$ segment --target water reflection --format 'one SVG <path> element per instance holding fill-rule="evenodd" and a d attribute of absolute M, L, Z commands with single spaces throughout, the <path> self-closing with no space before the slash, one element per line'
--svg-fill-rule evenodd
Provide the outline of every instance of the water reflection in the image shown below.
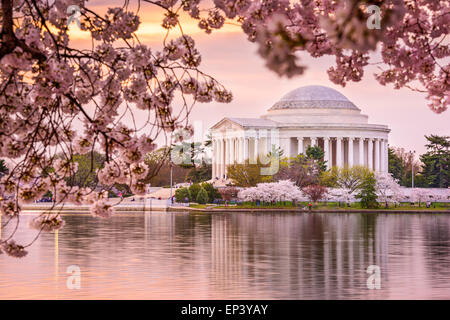
<path fill-rule="evenodd" d="M 64 217 L 66 225 L 59 233 L 45 234 L 32 246 L 26 258 L 18 260 L 0 255 L 0 298 L 52 298 L 195 299 L 349 299 L 450 298 L 450 216 L 423 214 L 406 215 L 384 214 L 287 214 L 281 213 L 239 214 L 126 213 L 117 215 L 109 220 L 99 220 L 83 214 L 71 214 Z M 66 287 L 66 270 L 71 264 L 81 268 L 81 290 L 71 290 Z M 366 285 L 368 265 L 377 264 L 381 269 L 381 290 L 369 290 Z M 28 229 L 28 220 L 34 216 L 24 216 L 16 238 L 22 242 L 32 240 L 36 233 Z M 1 232 L 8 234 L 8 227 Z"/>

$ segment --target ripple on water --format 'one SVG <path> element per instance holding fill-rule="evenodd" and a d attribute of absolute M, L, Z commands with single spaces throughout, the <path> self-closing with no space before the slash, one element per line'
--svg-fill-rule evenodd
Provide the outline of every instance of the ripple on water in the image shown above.
<path fill-rule="evenodd" d="M 56 238 L 54 234 L 43 234 L 30 248 L 28 256 L 19 260 L 0 255 L 0 298 L 7 299 L 79 298 L 92 299 L 356 299 L 395 299 L 400 298 L 423 299 L 450 298 L 450 215 L 325 214 L 288 214 L 278 213 L 256 214 L 246 213 L 195 215 L 176 213 L 139 213 L 116 216 L 108 220 L 99 220 L 86 215 L 64 215 L 66 224 Z M 381 290 L 369 290 L 366 285 L 368 265 L 379 265 L 381 272 Z M 81 274 L 81 289 L 68 290 L 66 268 L 72 265 L 80 266 Z M 36 234 L 27 227 L 32 215 L 25 215 L 22 220 L 15 239 L 22 244 L 31 241 Z M 2 231 L 4 237 L 11 230 L 9 226 Z"/>

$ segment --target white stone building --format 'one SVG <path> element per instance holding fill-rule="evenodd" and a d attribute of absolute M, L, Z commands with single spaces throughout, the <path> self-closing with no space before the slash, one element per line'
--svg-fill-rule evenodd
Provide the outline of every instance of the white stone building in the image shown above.
<path fill-rule="evenodd" d="M 271 150 L 278 147 L 282 149 L 285 156 L 292 156 L 305 152 L 309 145 L 318 145 L 324 150 L 324 158 L 328 167 L 335 166 L 341 167 L 345 166 L 362 165 L 376 171 L 388 171 L 388 136 L 390 129 L 385 125 L 369 124 L 367 115 L 361 114 L 361 110 L 357 107 L 343 95 L 334 89 L 322 86 L 305 86 L 294 90 L 285 95 L 269 109 L 267 113 L 259 118 L 224 118 L 211 128 L 213 146 L 212 177 L 225 178 L 227 174 L 227 166 L 235 162 L 242 163 L 247 160 L 256 164 L 256 154 L 261 160 Z"/>

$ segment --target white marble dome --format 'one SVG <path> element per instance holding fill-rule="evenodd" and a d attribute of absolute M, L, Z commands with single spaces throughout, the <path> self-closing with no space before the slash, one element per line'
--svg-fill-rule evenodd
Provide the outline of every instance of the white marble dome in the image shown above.
<path fill-rule="evenodd" d="M 291 91 L 285 95 L 268 110 L 294 109 L 339 109 L 360 110 L 342 94 L 336 90 L 325 86 L 315 85 L 301 87 Z"/>

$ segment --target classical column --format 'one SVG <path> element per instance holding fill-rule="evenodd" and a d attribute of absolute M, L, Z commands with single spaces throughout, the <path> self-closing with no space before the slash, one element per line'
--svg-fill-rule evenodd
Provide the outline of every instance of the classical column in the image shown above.
<path fill-rule="evenodd" d="M 348 140 L 348 167 L 352 167 L 354 164 L 354 149 L 353 147 L 354 139 L 353 137 L 349 137 Z"/>
<path fill-rule="evenodd" d="M 224 137 L 221 141 L 222 146 L 221 149 L 221 177 L 222 179 L 225 174 L 225 158 L 226 160 L 225 151 L 226 146 L 225 143 L 225 139 Z"/>
<path fill-rule="evenodd" d="M 235 138 L 232 139 L 233 143 L 231 144 L 233 144 L 233 148 L 232 153 L 233 151 L 232 163 L 230 164 L 234 164 L 237 160 L 237 139 Z"/>
<path fill-rule="evenodd" d="M 359 140 L 359 164 L 360 166 L 364 166 L 364 138 L 360 137 Z"/>
<path fill-rule="evenodd" d="M 230 137 L 228 141 L 229 147 L 229 153 L 228 166 L 232 164 L 233 162 L 233 154 L 234 156 L 233 149 L 233 139 L 231 138 Z"/>
<path fill-rule="evenodd" d="M 384 150 L 384 155 L 385 163 L 384 172 L 388 172 L 389 170 L 389 163 L 388 150 L 389 148 L 388 141 L 389 140 L 385 139 Z"/>
<path fill-rule="evenodd" d="M 370 138 L 368 140 L 368 167 L 370 170 L 374 170 L 373 165 L 373 140 L 374 139 Z"/>
<path fill-rule="evenodd" d="M 217 139 L 215 139 L 215 156 L 214 154 L 215 160 L 214 159 L 215 165 L 215 175 L 212 177 L 214 178 L 219 176 L 219 172 L 220 158 L 220 147 L 219 140 Z"/>
<path fill-rule="evenodd" d="M 227 153 L 228 155 L 227 168 L 231 163 L 232 165 L 233 159 L 233 140 L 232 138 L 228 138 L 227 143 L 228 149 Z"/>
<path fill-rule="evenodd" d="M 237 161 L 238 163 L 242 163 L 242 138 L 240 137 L 238 138 L 237 139 L 237 153 L 238 151 L 237 157 Z"/>
<path fill-rule="evenodd" d="M 245 137 L 244 138 L 244 153 L 243 151 L 244 158 L 244 162 L 248 160 L 249 160 L 249 138 Z"/>
<path fill-rule="evenodd" d="M 237 156 L 238 160 L 238 163 L 241 163 L 242 161 L 242 139 L 240 136 L 238 139 L 237 137 L 238 145 L 238 158 Z"/>
<path fill-rule="evenodd" d="M 254 140 L 254 160 L 255 162 L 253 163 L 257 163 L 258 162 L 259 150 L 259 141 L 258 137 L 255 137 Z"/>
<path fill-rule="evenodd" d="M 337 167 L 343 167 L 342 156 L 342 137 L 337 137 L 336 140 L 336 163 Z"/>
<path fill-rule="evenodd" d="M 375 139 L 375 165 L 374 170 L 376 171 L 380 171 L 380 139 Z"/>
<path fill-rule="evenodd" d="M 237 139 L 237 162 L 240 163 L 242 162 L 242 138 L 240 137 L 238 138 Z"/>
<path fill-rule="evenodd" d="M 287 152 L 286 156 L 289 157 L 293 156 L 293 150 L 291 142 L 291 137 L 288 137 L 283 139 L 286 139 L 287 143 L 287 147 L 286 154 Z"/>
<path fill-rule="evenodd" d="M 298 154 L 304 153 L 303 152 L 303 137 L 299 137 L 297 138 L 298 142 Z"/>
<path fill-rule="evenodd" d="M 234 138 L 230 138 L 230 154 L 229 165 L 233 164 L 234 160 Z"/>
<path fill-rule="evenodd" d="M 329 149 L 329 141 L 330 141 L 328 137 L 324 137 L 324 161 L 326 161 L 326 167 L 327 169 L 331 168 L 330 154 Z"/>
<path fill-rule="evenodd" d="M 315 137 L 311 137 L 311 145 L 312 147 L 316 146 L 317 142 L 317 138 Z"/>
<path fill-rule="evenodd" d="M 329 167 L 331 168 L 333 165 L 333 155 L 334 149 L 333 144 L 334 138 L 330 138 L 329 141 L 330 142 L 329 145 Z"/>
<path fill-rule="evenodd" d="M 239 163 L 241 162 L 241 138 L 236 138 L 236 162 Z"/>
<path fill-rule="evenodd" d="M 245 138 L 241 137 L 239 139 L 239 163 L 243 163 L 244 161 L 244 139 Z"/>
<path fill-rule="evenodd" d="M 237 159 L 238 153 L 238 140 L 235 136 L 235 138 L 233 138 L 233 147 L 234 145 L 233 151 L 234 149 L 233 163 L 235 163 L 239 160 Z"/>
<path fill-rule="evenodd" d="M 215 157 L 216 159 L 215 154 L 216 151 L 215 146 L 215 141 L 216 140 L 212 139 L 212 144 L 211 142 L 212 150 L 211 162 L 212 166 L 212 171 L 211 173 L 213 179 L 215 176 Z"/>
<path fill-rule="evenodd" d="M 221 140 L 219 139 L 216 140 L 217 147 L 217 151 L 216 168 L 216 176 L 220 178 L 221 178 L 221 146 Z"/>
<path fill-rule="evenodd" d="M 225 155 L 225 140 L 223 137 L 220 141 L 220 178 L 223 178 L 224 173 Z"/>
<path fill-rule="evenodd" d="M 214 138 L 212 141 L 212 151 L 213 149 L 212 156 L 212 178 L 214 179 L 216 176 L 216 172 L 217 150 L 217 146 L 216 141 Z"/>
<path fill-rule="evenodd" d="M 234 162 L 234 138 L 230 138 L 229 143 L 230 141 L 230 157 L 228 165 L 232 165 Z"/>
<path fill-rule="evenodd" d="M 230 161 L 230 140 L 231 139 L 228 138 L 224 139 L 225 144 L 224 145 L 225 158 L 224 169 L 224 173 L 226 177 L 227 175 L 227 166 L 229 165 Z"/>
<path fill-rule="evenodd" d="M 228 167 L 232 162 L 232 140 L 233 139 L 229 138 L 227 140 L 227 151 L 226 149 L 227 155 L 227 161 L 226 172 L 226 176 L 228 173 Z"/>

